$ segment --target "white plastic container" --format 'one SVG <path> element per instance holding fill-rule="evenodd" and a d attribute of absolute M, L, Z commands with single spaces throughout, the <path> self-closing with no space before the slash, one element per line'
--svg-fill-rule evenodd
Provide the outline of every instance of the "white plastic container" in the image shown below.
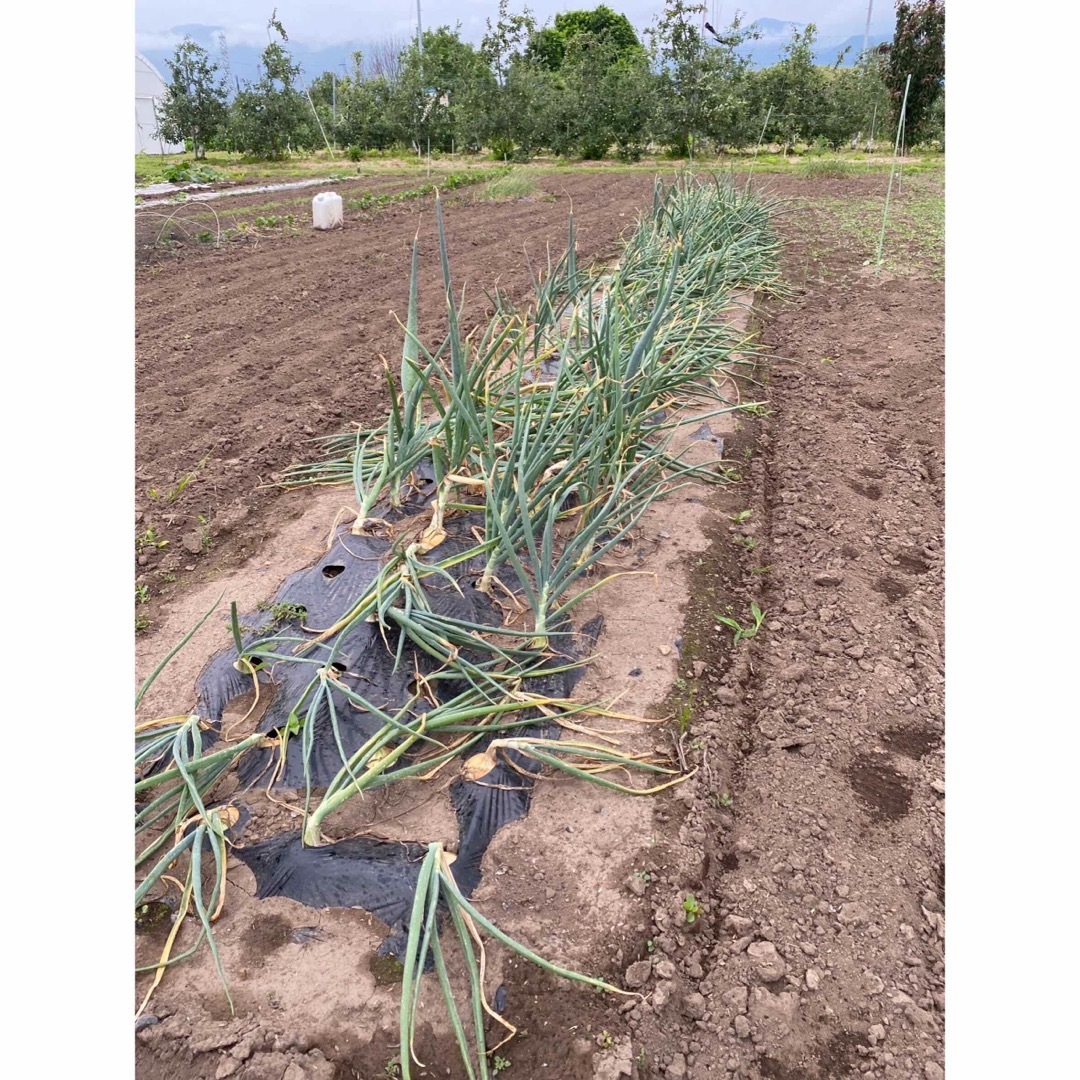
<path fill-rule="evenodd" d="M 313 224 L 315 229 L 322 230 L 327 230 L 343 226 L 343 200 L 336 192 L 323 192 L 316 195 L 312 201 Z"/>

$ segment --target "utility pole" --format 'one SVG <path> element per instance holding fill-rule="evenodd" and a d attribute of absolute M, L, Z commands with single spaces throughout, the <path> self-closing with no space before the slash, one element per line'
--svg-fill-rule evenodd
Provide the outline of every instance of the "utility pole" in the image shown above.
<path fill-rule="evenodd" d="M 873 0 L 868 0 L 868 7 L 866 23 L 864 33 L 864 38 L 862 50 L 862 55 L 861 59 L 864 64 L 866 63 L 866 57 L 870 25 L 872 13 L 872 8 Z"/>
<path fill-rule="evenodd" d="M 423 52 L 421 14 L 421 0 L 417 0 L 417 44 L 419 53 L 422 57 Z"/>

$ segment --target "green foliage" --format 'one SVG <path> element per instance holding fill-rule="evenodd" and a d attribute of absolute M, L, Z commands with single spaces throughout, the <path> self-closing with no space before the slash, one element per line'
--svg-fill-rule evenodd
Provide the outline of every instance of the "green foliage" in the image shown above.
<path fill-rule="evenodd" d="M 230 115 L 230 136 L 236 148 L 242 152 L 273 160 L 281 160 L 294 148 L 316 145 L 320 137 L 314 126 L 307 97 L 296 87 L 299 68 L 283 45 L 272 41 L 263 52 L 260 65 L 261 76 L 256 83 L 247 82 L 235 98 Z M 287 37 L 280 24 L 272 19 L 271 24 L 287 43 Z"/>
<path fill-rule="evenodd" d="M 741 640 L 755 637 L 764 621 L 765 614 L 756 604 L 751 603 L 751 614 L 754 625 L 745 627 L 732 617 L 719 615 L 715 616 L 717 622 L 733 631 L 733 645 L 737 647 Z"/>
<path fill-rule="evenodd" d="M 484 185 L 482 197 L 488 200 L 510 199 L 526 197 L 533 194 L 535 190 L 535 183 L 531 175 L 526 171 L 520 171 L 511 169 L 496 176 Z"/>
<path fill-rule="evenodd" d="M 182 161 L 166 166 L 163 170 L 163 175 L 166 180 L 172 183 L 211 183 L 222 180 L 227 179 L 227 173 L 206 164 L 197 164 L 190 161 Z"/>
<path fill-rule="evenodd" d="M 698 27 L 706 5 L 679 0 L 669 0 L 650 32 L 653 66 L 659 85 L 654 121 L 655 135 L 675 157 L 689 156 L 700 139 L 707 138 L 719 147 L 748 145 L 756 135 L 753 128 L 759 123 L 748 60 L 738 54 L 736 50 L 758 34 L 743 27 L 738 13 L 722 36 L 706 38 Z"/>
<path fill-rule="evenodd" d="M 811 22 L 802 32 L 793 26 L 791 39 L 784 47 L 780 62 L 762 72 L 760 81 L 765 100 L 772 108 L 765 140 L 779 142 L 790 150 L 799 142 L 810 142 L 821 129 L 826 117 L 826 74 L 814 64 L 813 48 L 817 30 Z"/>
<path fill-rule="evenodd" d="M 526 50 L 527 57 L 552 71 L 558 71 L 563 65 L 568 49 L 582 39 L 594 41 L 604 40 L 614 48 L 616 60 L 633 59 L 643 55 L 644 50 L 631 24 L 625 15 L 616 12 L 604 5 L 599 5 L 595 9 L 563 12 L 556 15 L 553 26 L 536 31 L 530 38 Z"/>
<path fill-rule="evenodd" d="M 945 26 L 945 6 L 943 0 L 896 0 L 896 26 L 892 45 L 880 47 L 885 56 L 884 79 L 892 99 L 894 126 L 898 123 L 907 77 L 911 75 L 905 120 L 906 142 L 913 145 L 923 140 L 930 130 L 933 107 L 943 92 L 945 68 L 944 36 Z"/>
<path fill-rule="evenodd" d="M 685 914 L 686 921 L 689 925 L 693 923 L 703 914 L 703 909 L 693 894 L 687 894 L 683 902 L 682 907 Z"/>
<path fill-rule="evenodd" d="M 206 146 L 223 128 L 227 118 L 225 77 L 218 63 L 211 60 L 207 51 L 186 36 L 178 46 L 172 59 L 166 61 L 172 77 L 164 98 L 158 105 L 158 126 L 154 136 L 174 143 L 190 141 L 196 158 L 205 156 Z"/>

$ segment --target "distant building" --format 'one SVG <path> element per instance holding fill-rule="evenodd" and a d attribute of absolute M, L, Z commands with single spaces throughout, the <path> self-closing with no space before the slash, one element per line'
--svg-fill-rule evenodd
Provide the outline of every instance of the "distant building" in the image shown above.
<path fill-rule="evenodd" d="M 166 93 L 166 85 L 160 73 L 145 57 L 137 53 L 135 73 L 135 153 L 154 154 L 183 153 L 185 145 L 165 142 L 153 136 L 157 126 L 156 104 L 163 99 Z"/>

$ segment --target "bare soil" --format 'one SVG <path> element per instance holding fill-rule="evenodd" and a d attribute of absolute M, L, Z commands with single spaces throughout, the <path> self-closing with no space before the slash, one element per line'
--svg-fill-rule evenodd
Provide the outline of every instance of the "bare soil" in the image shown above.
<path fill-rule="evenodd" d="M 695 775 L 672 792 L 642 800 L 565 782 L 541 784 L 528 818 L 501 831 L 488 853 L 477 902 L 508 932 L 554 960 L 621 984 L 632 963 L 648 961 L 643 998 L 613 999 L 574 989 L 492 949 L 488 985 L 506 987 L 506 1014 L 523 1032 L 503 1050 L 508 1076 L 805 1079 L 943 1077 L 943 294 L 933 276 L 871 274 L 845 245 L 814 231 L 812 216 L 798 209 L 780 220 L 794 300 L 760 307 L 755 316 L 773 357 L 741 388 L 743 400 L 768 398 L 768 412 L 725 427 L 725 458 L 742 472 L 741 484 L 683 490 L 651 510 L 624 565 L 656 576 L 619 579 L 596 599 L 608 622 L 579 697 L 621 693 L 622 710 L 675 719 L 630 736 L 633 749 L 656 745 L 684 756 Z M 172 541 L 139 570 L 156 594 L 149 607 L 157 625 L 139 640 L 140 669 L 145 672 L 225 587 L 242 608 L 314 555 L 346 491 L 284 493 L 253 485 L 306 454 L 307 439 L 383 413 L 379 352 L 395 357 L 401 333 L 387 310 L 402 307 L 416 204 L 353 221 L 339 234 L 284 237 L 236 251 L 181 250 L 165 273 L 139 272 L 139 523 L 162 528 Z M 312 911 L 284 899 L 253 901 L 250 872 L 235 865 L 217 936 L 237 1007 L 231 1016 L 206 949 L 168 974 L 149 1010 L 159 1019 L 136 1036 L 139 1077 L 321 1080 L 383 1077 L 396 1052 L 396 987 L 382 987 L 370 960 L 385 930 L 361 911 Z M 457 281 L 525 295 L 524 240 L 534 261 L 565 243 L 567 199 L 477 207 L 461 192 L 446 219 Z M 558 177 L 573 199 L 582 250 L 606 258 L 652 189 L 649 176 Z M 881 180 L 766 178 L 763 185 L 796 197 L 866 195 Z M 461 1075 L 433 1000 L 419 1051 L 429 1077 Z M 169 670 L 152 708 L 189 697 L 199 652 Z M 748 621 L 751 601 L 766 610 L 764 628 L 735 649 L 718 613 Z M 437 333 L 444 311 L 432 265 L 425 271 L 421 332 Z M 166 512 L 143 493 L 173 485 L 210 449 L 213 456 Z M 353 825 L 410 829 L 412 808 L 377 805 Z M 197 646 L 203 656 L 226 642 L 227 629 L 216 622 Z M 185 544 L 206 504 L 211 546 Z M 265 807 L 282 829 L 296 814 L 288 806 Z M 433 252 L 430 213 L 425 215 L 426 254 Z"/>

